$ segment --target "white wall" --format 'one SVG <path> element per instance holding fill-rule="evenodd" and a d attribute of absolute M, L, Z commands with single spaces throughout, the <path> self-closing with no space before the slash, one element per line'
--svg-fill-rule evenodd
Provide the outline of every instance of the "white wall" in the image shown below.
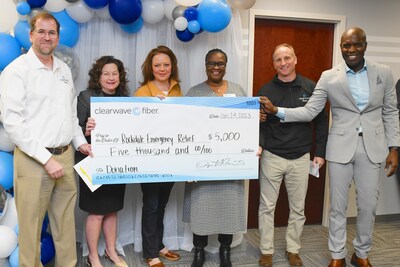
<path fill-rule="evenodd" d="M 315 14 L 319 17 L 324 14 L 328 16 L 346 16 L 346 28 L 353 26 L 360 27 L 364 29 L 367 35 L 368 46 L 365 58 L 390 66 L 396 82 L 400 77 L 400 31 L 397 29 L 400 24 L 400 1 L 396 0 L 351 0 L 353 1 L 339 0 L 334 1 L 328 0 L 258 0 L 252 8 L 254 10 L 259 10 L 270 11 L 276 13 L 288 13 L 292 12 L 298 14 Z M 381 190 L 377 214 L 380 215 L 400 213 L 400 203 L 399 184 L 396 176 L 386 177 L 382 169 L 380 188 Z M 244 43 L 245 49 L 248 51 L 249 26 L 250 10 L 241 11 Z M 349 202 L 348 213 L 348 217 L 353 217 L 357 214 L 354 189 L 352 187 Z M 329 202 L 326 198 L 324 214 L 326 225 L 327 210 Z M 325 198 L 329 195 L 327 190 Z"/>

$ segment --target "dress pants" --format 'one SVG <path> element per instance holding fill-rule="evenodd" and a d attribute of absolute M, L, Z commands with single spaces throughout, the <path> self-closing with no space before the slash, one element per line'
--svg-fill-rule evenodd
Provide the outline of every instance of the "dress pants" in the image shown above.
<path fill-rule="evenodd" d="M 74 155 L 72 147 L 60 155 L 52 155 L 64 168 L 64 176 L 58 179 L 54 179 L 50 178 L 42 165 L 16 147 L 14 153 L 14 185 L 16 206 L 18 214 L 19 233 L 18 237 L 19 241 L 19 267 L 36 267 L 43 266 L 40 260 L 40 240 L 43 221 L 46 211 L 48 211 L 49 221 L 56 252 L 55 257 L 55 267 L 75 267 L 77 262 L 76 247 L 75 222 L 74 213 L 77 191 L 76 180 L 73 169 Z"/>
<path fill-rule="evenodd" d="M 159 257 L 159 251 L 165 247 L 162 241 L 163 240 L 164 226 L 163 222 L 165 210 L 169 197 L 171 191 L 174 184 L 175 183 L 168 182 L 164 183 L 142 183 L 141 188 L 143 195 L 142 222 L 142 235 L 143 257 L 146 259 L 150 259 Z"/>
<path fill-rule="evenodd" d="M 372 236 L 378 200 L 380 171 L 381 165 L 371 162 L 367 156 L 361 135 L 358 139 L 357 149 L 354 156 L 349 163 L 343 164 L 333 162 L 329 162 L 328 167 L 330 178 L 330 207 L 329 230 L 329 247 L 333 259 L 340 259 L 346 257 L 347 251 L 345 246 L 346 242 L 346 224 L 347 218 L 346 214 L 348 202 L 349 189 L 353 180 L 355 185 L 357 210 L 356 236 L 353 242 L 356 255 L 360 258 L 365 258 L 372 245 Z"/>
<path fill-rule="evenodd" d="M 290 211 L 288 225 L 286 235 L 287 251 L 293 253 L 298 253 L 301 247 L 300 240 L 306 218 L 304 212 L 306 195 L 308 186 L 310 157 L 309 152 L 297 159 L 286 159 L 273 154 L 267 150 L 264 150 L 261 157 L 260 180 L 260 195 L 259 218 L 260 240 L 260 249 L 262 254 L 274 254 L 274 214 L 281 184 L 284 177 L 287 192 Z"/>
<path fill-rule="evenodd" d="M 193 243 L 194 247 L 201 247 L 203 248 L 207 246 L 208 244 L 208 237 L 207 235 L 203 236 L 201 235 L 197 235 L 193 233 Z M 233 235 L 231 234 L 218 234 L 218 240 L 220 243 L 221 247 L 230 247 L 232 243 L 233 237 Z"/>

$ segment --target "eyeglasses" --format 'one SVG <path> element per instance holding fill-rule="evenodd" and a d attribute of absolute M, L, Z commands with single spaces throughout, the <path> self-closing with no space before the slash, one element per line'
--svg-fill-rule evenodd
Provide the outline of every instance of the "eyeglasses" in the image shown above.
<path fill-rule="evenodd" d="M 220 68 L 225 68 L 226 66 L 226 62 L 221 62 L 223 61 L 218 62 L 208 61 L 205 63 L 208 68 L 215 68 L 213 67 L 218 66 Z"/>
<path fill-rule="evenodd" d="M 47 35 L 48 33 L 49 38 L 53 38 L 53 39 L 57 37 L 58 35 L 59 34 L 55 31 L 51 30 L 47 32 L 45 30 L 41 29 L 35 31 L 39 37 L 43 37 Z"/>

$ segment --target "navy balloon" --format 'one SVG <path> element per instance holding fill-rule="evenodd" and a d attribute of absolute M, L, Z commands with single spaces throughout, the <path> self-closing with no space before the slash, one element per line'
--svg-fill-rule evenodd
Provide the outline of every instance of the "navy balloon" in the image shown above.
<path fill-rule="evenodd" d="M 55 254 L 55 248 L 53 240 L 51 235 L 45 232 L 41 234 L 41 260 L 42 264 L 46 264 L 48 263 L 54 258 Z"/>
<path fill-rule="evenodd" d="M 224 29 L 230 22 L 232 14 L 230 8 L 225 1 L 206 0 L 202 0 L 202 1 L 197 8 L 198 14 L 198 20 L 200 24 L 202 29 L 208 32 L 218 32 Z"/>
<path fill-rule="evenodd" d="M 6 66 L 19 56 L 21 55 L 21 48 L 19 42 L 12 36 L 8 34 L 0 32 L 0 72 L 3 71 Z M 1 176 L 0 179 L 2 179 Z"/>
<path fill-rule="evenodd" d="M 192 33 L 187 29 L 183 31 L 180 31 L 176 30 L 176 35 L 179 40 L 183 42 L 187 42 L 191 41 L 194 37 L 194 34 Z"/>
<path fill-rule="evenodd" d="M 185 10 L 184 15 L 184 16 L 188 21 L 197 20 L 198 16 L 198 12 L 196 8 L 194 7 L 189 7 Z"/>
<path fill-rule="evenodd" d="M 42 226 L 42 231 L 40 232 L 44 233 L 47 232 L 47 228 L 48 228 L 49 221 L 47 213 L 46 214 L 44 218 Z"/>
<path fill-rule="evenodd" d="M 117 23 L 122 24 L 129 24 L 134 22 L 140 18 L 142 11 L 142 5 L 141 0 L 110 0 L 109 3 L 109 11 L 110 15 Z"/>
<path fill-rule="evenodd" d="M 79 28 L 78 23 L 71 18 L 67 13 L 65 9 L 63 11 L 54 13 L 53 14 L 60 24 L 60 38 L 59 43 L 67 46 L 72 48 L 78 41 L 79 39 Z"/>
<path fill-rule="evenodd" d="M 35 8 L 44 6 L 46 4 L 47 0 L 27 0 L 27 2 L 30 6 L 31 8 Z"/>
<path fill-rule="evenodd" d="M 120 25 L 121 29 L 128 33 L 136 33 L 140 31 L 143 26 L 144 20 L 140 17 L 138 20 L 130 24 L 122 24 Z"/>
<path fill-rule="evenodd" d="M 105 7 L 109 2 L 109 0 L 84 0 L 84 1 L 87 5 L 88 6 L 91 8 L 95 9 L 99 9 Z"/>

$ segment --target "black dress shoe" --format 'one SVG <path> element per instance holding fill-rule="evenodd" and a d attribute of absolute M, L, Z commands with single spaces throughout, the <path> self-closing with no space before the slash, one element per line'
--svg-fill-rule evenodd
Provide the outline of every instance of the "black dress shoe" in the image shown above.
<path fill-rule="evenodd" d="M 230 258 L 230 254 L 231 250 L 230 246 L 222 246 L 219 248 L 220 260 L 220 267 L 232 267 L 232 264 Z"/>
<path fill-rule="evenodd" d="M 195 247 L 194 252 L 194 256 L 193 261 L 191 265 L 191 267 L 202 267 L 205 261 L 205 252 L 204 247 Z"/>

